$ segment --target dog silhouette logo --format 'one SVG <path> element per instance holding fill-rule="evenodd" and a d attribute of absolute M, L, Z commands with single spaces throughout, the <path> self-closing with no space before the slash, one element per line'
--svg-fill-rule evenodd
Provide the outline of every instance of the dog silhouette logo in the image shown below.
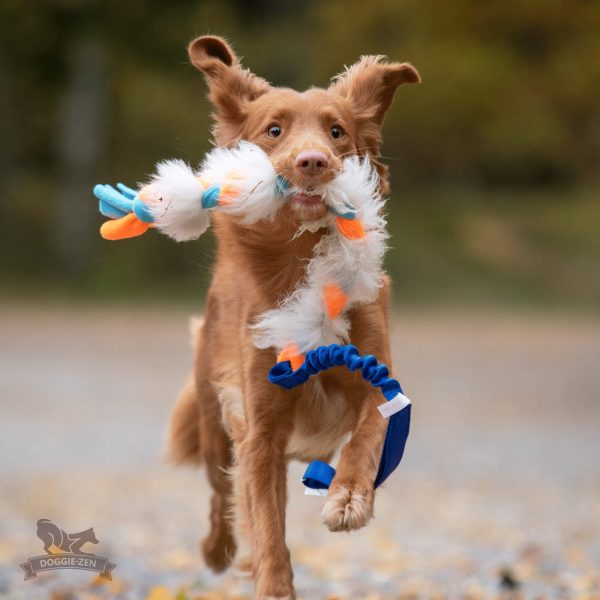
<path fill-rule="evenodd" d="M 75 569 L 90 570 L 99 573 L 101 578 L 112 580 L 111 572 L 117 566 L 106 558 L 81 550 L 85 544 L 99 544 L 93 528 L 86 529 L 75 533 L 68 533 L 59 527 L 49 519 L 44 518 L 37 521 L 37 536 L 43 543 L 43 549 L 47 554 L 30 558 L 19 566 L 25 571 L 25 580 L 35 578 L 38 572 L 59 569 Z"/>
<path fill-rule="evenodd" d="M 64 553 L 74 553 L 94 556 L 94 554 L 82 551 L 81 548 L 86 543 L 98 544 L 99 542 L 95 535 L 93 528 L 88 529 L 80 532 L 69 534 L 62 530 L 48 519 L 40 519 L 37 523 L 37 536 L 41 539 L 44 544 L 43 549 L 50 555 Z"/>

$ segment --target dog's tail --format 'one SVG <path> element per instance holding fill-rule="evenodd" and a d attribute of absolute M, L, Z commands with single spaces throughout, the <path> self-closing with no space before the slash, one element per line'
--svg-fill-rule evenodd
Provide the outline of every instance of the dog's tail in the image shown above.
<path fill-rule="evenodd" d="M 193 370 L 188 377 L 173 408 L 168 429 L 166 458 L 168 462 L 176 465 L 199 466 L 202 461 L 202 455 L 200 435 L 200 400 L 198 396 L 194 374 Z M 194 318 L 191 322 L 192 345 L 195 353 L 203 322 L 202 319 Z"/>

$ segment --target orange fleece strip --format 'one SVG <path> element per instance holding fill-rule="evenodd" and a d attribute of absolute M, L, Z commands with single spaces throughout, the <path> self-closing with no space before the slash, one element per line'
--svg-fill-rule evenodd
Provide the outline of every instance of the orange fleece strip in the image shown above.
<path fill-rule="evenodd" d="M 333 319 L 339 316 L 347 302 L 348 296 L 338 284 L 335 283 L 329 284 L 324 287 L 323 292 L 324 301 L 326 306 L 328 316 Z"/>
<path fill-rule="evenodd" d="M 218 201 L 218 205 L 220 206 L 232 204 L 236 200 L 239 195 L 240 191 L 238 187 L 232 184 L 224 184 L 221 188 L 219 192 Z"/>
<path fill-rule="evenodd" d="M 296 344 L 292 343 L 284 347 L 277 357 L 277 362 L 290 361 L 292 369 L 295 371 L 304 363 L 304 357 L 298 350 Z"/>
<path fill-rule="evenodd" d="M 113 241 L 118 240 L 136 237 L 145 233 L 152 224 L 146 223 L 138 219 L 134 213 L 130 213 L 125 216 L 118 219 L 110 220 L 102 224 L 100 231 L 102 238 Z"/>
<path fill-rule="evenodd" d="M 361 221 L 357 219 L 348 219 L 338 216 L 336 219 L 336 225 L 339 232 L 347 238 L 353 240 L 361 239 L 365 237 L 365 233 L 363 225 Z"/>

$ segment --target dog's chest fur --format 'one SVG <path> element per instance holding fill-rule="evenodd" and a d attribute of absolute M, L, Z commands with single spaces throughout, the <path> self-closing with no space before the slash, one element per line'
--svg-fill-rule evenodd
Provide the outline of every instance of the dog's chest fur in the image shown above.
<path fill-rule="evenodd" d="M 337 390 L 320 377 L 314 377 L 302 387 L 301 394 L 289 399 L 295 403 L 293 430 L 288 440 L 287 453 L 289 458 L 305 461 L 316 460 L 329 460 L 349 433 L 356 420 L 355 409 L 347 401 L 343 393 Z M 241 389 L 232 378 L 213 383 L 220 401 L 224 428 L 235 442 L 241 442 L 246 435 L 246 422 L 243 399 Z"/>
<path fill-rule="evenodd" d="M 328 461 L 340 445 L 345 435 L 350 432 L 356 417 L 343 393 L 330 386 L 325 386 L 322 379 L 314 378 L 307 383 L 304 392 L 297 402 L 294 423 L 294 430 L 288 441 L 287 452 L 290 457 L 304 461 L 308 461 L 316 459 Z"/>

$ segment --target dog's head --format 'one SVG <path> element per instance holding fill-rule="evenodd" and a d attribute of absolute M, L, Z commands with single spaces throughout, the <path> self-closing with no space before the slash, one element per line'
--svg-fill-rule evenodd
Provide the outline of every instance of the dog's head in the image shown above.
<path fill-rule="evenodd" d="M 206 77 L 210 92 L 209 97 L 215 108 L 214 140 L 218 146 L 231 146 L 242 140 L 250 140 L 267 152 L 278 173 L 286 178 L 296 192 L 289 204 L 294 215 L 302 220 L 314 220 L 324 215 L 326 209 L 317 192 L 320 187 L 331 181 L 340 170 L 344 156 L 369 154 L 379 173 L 383 191 L 387 191 L 387 168 L 378 160 L 383 120 L 392 102 L 396 88 L 402 83 L 415 83 L 421 81 L 417 72 L 409 63 L 387 62 L 383 56 L 365 56 L 336 77 L 328 89 L 313 88 L 301 93 L 288 88 L 277 88 L 242 67 L 230 46 L 220 37 L 202 36 L 190 43 L 188 50 L 191 61 Z"/>

